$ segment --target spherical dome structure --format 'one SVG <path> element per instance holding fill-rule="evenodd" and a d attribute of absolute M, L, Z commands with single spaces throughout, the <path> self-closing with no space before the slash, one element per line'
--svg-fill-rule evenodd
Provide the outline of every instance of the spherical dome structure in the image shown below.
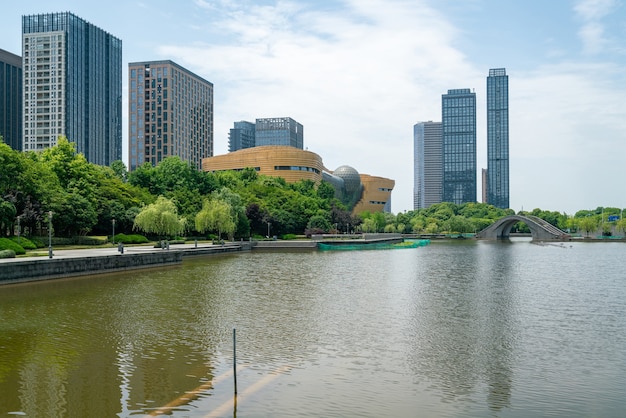
<path fill-rule="evenodd" d="M 360 189 L 361 183 L 360 176 L 358 172 L 353 168 L 349 166 L 345 165 L 337 168 L 332 174 L 343 179 L 345 188 L 348 193 L 352 193 Z"/>

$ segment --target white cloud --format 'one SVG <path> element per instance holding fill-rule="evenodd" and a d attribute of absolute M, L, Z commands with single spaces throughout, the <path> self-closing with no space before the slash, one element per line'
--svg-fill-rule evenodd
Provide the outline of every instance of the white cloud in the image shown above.
<path fill-rule="evenodd" d="M 351 165 L 359 172 L 396 179 L 392 205 L 394 212 L 412 209 L 413 177 L 413 149 L 412 126 L 419 121 L 441 119 L 441 94 L 452 88 L 475 88 L 477 93 L 478 151 L 478 171 L 486 166 L 485 83 L 488 68 L 477 68 L 454 46 L 462 34 L 443 16 L 422 2 L 354 0 L 328 11 L 310 10 L 303 3 L 281 2 L 276 4 L 243 8 L 231 2 L 212 2 L 210 32 L 196 44 L 163 46 L 159 52 L 215 83 L 215 154 L 227 153 L 227 134 L 234 121 L 276 116 L 290 116 L 304 125 L 305 147 L 321 155 L 326 166 L 332 170 L 343 164 Z M 604 203 L 601 190 L 588 185 L 597 175 L 584 170 L 605 162 L 609 150 L 625 153 L 621 133 L 626 130 L 621 94 L 611 84 L 612 77 L 623 72 L 616 65 L 570 63 L 538 67 L 535 71 L 521 74 L 503 62 L 510 77 L 511 139 L 511 206 L 571 211 Z M 559 185 L 574 182 L 589 191 L 565 198 L 558 197 Z M 587 3 L 578 3 L 582 14 L 595 18 L 603 15 Z M 603 165 L 603 172 L 613 176 L 618 174 L 614 165 Z M 213 33 L 218 31 L 223 38 L 214 43 Z M 585 6 L 594 12 L 584 12 Z"/>
<path fill-rule="evenodd" d="M 603 52 L 607 46 L 611 44 L 607 36 L 602 20 L 615 10 L 617 3 L 615 0 L 580 0 L 574 5 L 574 10 L 577 15 L 583 22 L 579 32 L 579 36 L 583 43 L 584 51 L 588 53 L 596 53 Z"/>

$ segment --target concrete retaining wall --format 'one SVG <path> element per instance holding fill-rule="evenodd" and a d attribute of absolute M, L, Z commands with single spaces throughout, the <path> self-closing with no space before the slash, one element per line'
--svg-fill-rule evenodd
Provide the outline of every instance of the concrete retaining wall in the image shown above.
<path fill-rule="evenodd" d="M 0 283 L 5 284 L 62 278 L 99 273 L 103 273 L 165 265 L 178 264 L 182 262 L 183 253 L 178 251 L 164 251 L 138 254 L 112 255 L 89 257 L 30 260 L 21 262 L 15 262 L 3 266 Z"/>

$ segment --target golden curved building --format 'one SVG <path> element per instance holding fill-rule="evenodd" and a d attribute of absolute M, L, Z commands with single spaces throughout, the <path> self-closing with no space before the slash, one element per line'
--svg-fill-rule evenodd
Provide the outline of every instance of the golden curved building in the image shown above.
<path fill-rule="evenodd" d="M 391 193 L 395 185 L 395 181 L 391 179 L 364 174 L 360 174 L 361 182 L 363 185 L 363 192 L 361 200 L 357 202 L 352 211 L 355 214 L 365 211 L 374 212 L 391 212 Z"/>
<path fill-rule="evenodd" d="M 303 179 L 312 180 L 317 183 L 321 181 L 324 168 L 321 157 L 315 153 L 289 146 L 259 146 L 231 152 L 227 154 L 202 159 L 202 171 L 242 170 L 246 168 L 254 168 L 259 174 L 283 178 L 288 182 L 293 183 Z"/>
<path fill-rule="evenodd" d="M 352 182 L 351 176 L 359 176 L 362 189 L 360 199 L 356 203 L 351 213 L 355 214 L 365 211 L 374 212 L 391 211 L 391 193 L 396 182 L 391 179 L 363 174 L 358 174 L 353 168 L 346 166 L 339 167 L 334 173 L 324 167 L 321 157 L 316 153 L 289 146 L 258 146 L 240 150 L 217 156 L 202 159 L 202 170 L 209 172 L 235 170 L 239 171 L 248 168 L 254 168 L 259 174 L 264 175 L 284 178 L 287 182 L 292 183 L 305 179 L 319 183 L 323 178 L 324 172 L 334 178 L 341 177 L 341 185 L 344 181 Z M 352 184 L 350 188 L 356 188 Z M 337 189 L 337 184 L 333 184 Z"/>

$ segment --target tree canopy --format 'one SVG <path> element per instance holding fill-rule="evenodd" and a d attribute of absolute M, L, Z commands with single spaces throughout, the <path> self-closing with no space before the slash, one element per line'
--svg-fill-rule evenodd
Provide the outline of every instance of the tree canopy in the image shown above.
<path fill-rule="evenodd" d="M 129 233 L 138 228 L 150 234 L 173 236 L 185 232 L 194 235 L 209 232 L 244 238 L 268 235 L 268 226 L 272 235 L 360 231 L 413 233 L 417 234 L 468 233 L 480 231 L 502 217 L 516 213 L 510 209 L 503 210 L 484 203 L 469 203 L 458 205 L 443 202 L 427 208 L 395 214 L 364 212 L 355 216 L 335 196 L 333 186 L 323 180 L 318 184 L 307 179 L 291 184 L 281 178 L 262 176 L 251 167 L 240 171 L 204 172 L 177 157 L 168 157 L 156 166 L 146 163 L 129 173 L 122 161 L 114 161 L 109 168 L 90 164 L 67 138 L 60 137 L 56 146 L 40 152 L 19 152 L 0 142 L 0 236 L 14 235 L 19 220 L 21 235 L 38 235 L 47 225 L 47 213 L 52 210 L 54 234 L 68 237 L 89 234 L 110 234 L 114 219 L 117 232 Z M 583 232 L 588 235 L 597 231 L 602 234 L 625 233 L 626 225 L 620 208 L 598 207 L 578 211 L 574 215 L 538 209 L 520 213 L 537 216 L 564 230 Z M 515 228 L 521 232 L 528 228 L 520 222 Z"/>

